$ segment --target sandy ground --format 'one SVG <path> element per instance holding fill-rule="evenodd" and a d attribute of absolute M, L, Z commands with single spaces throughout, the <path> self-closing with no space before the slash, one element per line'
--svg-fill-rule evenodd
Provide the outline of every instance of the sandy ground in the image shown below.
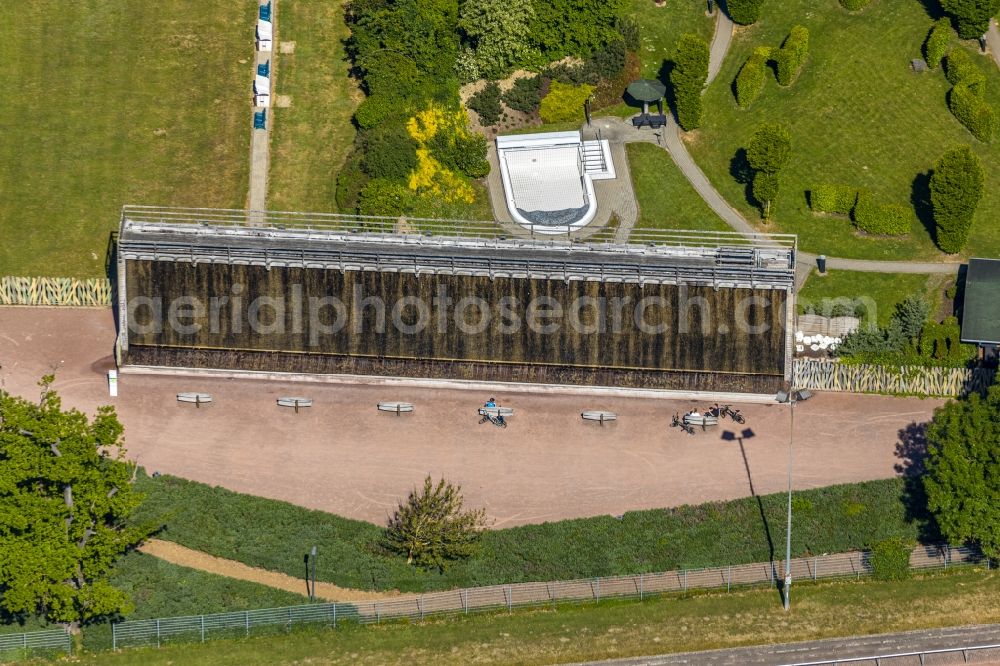
<path fill-rule="evenodd" d="M 282 573 L 251 567 L 240 562 L 216 557 L 199 551 L 193 550 L 172 542 L 155 539 L 149 539 L 139 549 L 140 551 L 175 564 L 197 569 L 210 573 L 256 583 L 302 595 L 308 595 L 305 581 Z M 326 601 L 368 601 L 396 596 L 399 592 L 372 592 L 342 588 L 332 584 L 317 581 L 315 593 L 318 599 Z"/>
<path fill-rule="evenodd" d="M 478 392 L 432 388 L 284 383 L 256 380 L 123 375 L 118 398 L 109 398 L 105 373 L 112 365 L 114 322 L 109 309 L 0 308 L 0 382 L 11 392 L 35 397 L 38 377 L 53 371 L 65 405 L 91 412 L 100 404 L 115 404 L 125 426 L 128 452 L 150 471 L 158 471 L 381 524 L 402 497 L 428 474 L 461 483 L 470 506 L 484 506 L 496 527 L 727 499 L 785 490 L 788 459 L 789 407 L 776 404 L 739 404 L 748 418 L 745 426 L 726 425 L 692 437 L 669 427 L 670 414 L 693 407 L 689 400 L 544 395 L 496 391 L 500 403 L 517 411 L 506 430 L 480 423 L 476 410 L 488 396 Z M 795 411 L 794 487 L 807 488 L 893 476 L 901 461 L 896 452 L 900 430 L 927 420 L 941 400 L 827 393 L 800 404 Z M 275 406 L 277 396 L 302 395 L 313 398 L 316 406 L 298 413 Z M 377 401 L 398 400 L 415 403 L 415 413 L 399 417 L 376 411 Z M 620 421 L 605 426 L 580 420 L 584 408 L 617 411 Z M 199 408 L 175 401 L 179 391 L 205 391 L 214 395 L 214 403 Z M 749 437 L 725 442 L 721 433 L 747 429 Z"/>

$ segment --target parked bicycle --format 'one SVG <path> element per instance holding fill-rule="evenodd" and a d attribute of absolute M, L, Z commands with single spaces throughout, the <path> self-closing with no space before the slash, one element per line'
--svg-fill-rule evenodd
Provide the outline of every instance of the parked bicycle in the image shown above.
<path fill-rule="evenodd" d="M 675 413 L 672 418 L 671 427 L 679 427 L 685 432 L 690 435 L 694 435 L 695 431 L 693 427 L 687 423 L 681 418 L 679 414 Z"/>
<path fill-rule="evenodd" d="M 745 424 L 745 417 L 741 414 L 739 409 L 733 409 L 730 404 L 721 405 L 717 403 L 712 410 L 713 413 L 720 418 L 724 418 L 728 416 L 730 418 L 735 422 L 741 424 Z"/>

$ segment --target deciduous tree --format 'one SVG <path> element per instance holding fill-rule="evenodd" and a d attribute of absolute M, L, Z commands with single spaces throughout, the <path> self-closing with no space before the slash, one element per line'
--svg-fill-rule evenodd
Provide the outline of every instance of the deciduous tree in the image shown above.
<path fill-rule="evenodd" d="M 532 0 L 465 0 L 460 9 L 459 26 L 473 52 L 481 76 L 492 79 L 501 78 L 507 75 L 513 66 L 522 64 L 530 48 L 530 26 L 535 16 Z"/>
<path fill-rule="evenodd" d="M 976 543 L 988 557 L 1000 558 L 1000 453 L 1000 386 L 994 385 L 984 399 L 975 393 L 965 399 L 952 401 L 937 410 L 927 429 L 928 453 L 924 482 L 929 508 L 935 516 L 942 534 L 953 543 L 969 541 Z"/>
<path fill-rule="evenodd" d="M 972 39 L 977 38 L 986 33 L 988 28 L 990 19 L 1000 11 L 1000 0 L 941 0 L 941 5 L 944 10 L 954 21 L 957 32 L 962 39 Z"/>
<path fill-rule="evenodd" d="M 133 465 L 125 461 L 121 440 L 123 429 L 111 407 L 101 407 L 92 420 L 77 410 L 63 410 L 58 396 L 49 387 L 53 377 L 43 378 L 41 400 L 36 403 L 0 391 L 0 592 L 0 606 L 10 614 L 27 616 L 38 614 L 76 630 L 85 621 L 129 611 L 132 605 L 126 593 L 111 586 L 108 575 L 120 555 L 149 535 L 149 528 L 129 525 L 128 519 L 142 499 L 133 487 Z"/>

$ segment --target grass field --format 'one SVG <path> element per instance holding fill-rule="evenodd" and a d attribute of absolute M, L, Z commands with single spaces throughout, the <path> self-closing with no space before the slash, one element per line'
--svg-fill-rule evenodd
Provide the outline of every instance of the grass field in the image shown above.
<path fill-rule="evenodd" d="M 320 552 L 317 578 L 349 588 L 418 591 L 525 581 L 544 581 L 767 561 L 772 555 L 769 537 L 776 542 L 784 539 L 785 494 L 777 494 L 731 501 L 676 508 L 625 513 L 621 520 L 605 516 L 486 531 L 479 555 L 453 565 L 442 574 L 407 566 L 403 558 L 382 553 L 379 547 L 381 528 L 372 524 L 166 476 L 155 479 L 141 476 L 140 487 L 148 495 L 138 518 L 161 521 L 166 529 L 157 536 L 214 555 L 298 577 L 304 553 L 316 543 Z M 797 493 L 793 555 L 844 551 L 863 547 L 893 535 L 912 540 L 935 538 L 933 528 L 925 524 L 920 497 L 904 497 L 905 483 L 897 479 L 830 487 Z"/>
<path fill-rule="evenodd" d="M 355 131 L 350 117 L 364 96 L 348 74 L 349 65 L 341 42 L 350 34 L 344 20 L 344 2 L 324 0 L 285 0 L 280 5 L 277 24 L 279 42 L 295 42 L 294 54 L 277 53 L 276 94 L 291 96 L 291 107 L 272 109 L 274 117 L 269 189 L 269 208 L 273 210 L 291 210 L 337 212 L 335 197 L 336 176 L 352 147 Z"/>
<path fill-rule="evenodd" d="M 5 91 L 0 154 L 0 274 L 88 277 L 104 275 L 109 234 L 117 225 L 122 204 L 129 203 L 241 208 L 245 203 L 249 157 L 251 58 L 253 54 L 254 5 L 223 0 L 110 3 L 72 3 L 61 0 L 39 0 L 11 6 L 0 26 L 0 85 Z"/>
<path fill-rule="evenodd" d="M 640 54 L 643 77 L 655 79 L 659 77 L 664 60 L 672 59 L 678 39 L 685 33 L 695 34 L 709 42 L 714 28 L 714 18 L 706 16 L 707 3 L 703 0 L 670 0 L 662 7 L 658 7 L 650 0 L 634 0 L 633 13 L 641 28 L 642 47 Z"/>
<path fill-rule="evenodd" d="M 854 299 L 870 299 L 874 302 L 877 325 L 884 326 L 888 324 L 897 304 L 908 296 L 916 294 L 923 295 L 932 306 L 932 313 L 937 311 L 944 285 L 953 283 L 953 277 L 938 275 L 865 273 L 850 271 L 829 271 L 824 277 L 814 271 L 798 294 L 798 306 L 801 313 L 806 303 L 820 304 L 823 299 L 847 298 Z"/>
<path fill-rule="evenodd" d="M 280 663 L 412 665 L 417 664 L 548 664 L 858 635 L 1000 621 L 1000 607 L 994 602 L 1000 592 L 1000 574 L 979 569 L 963 569 L 924 575 L 903 582 L 847 581 L 795 585 L 792 612 L 784 612 L 774 590 L 670 596 L 643 602 L 610 602 L 490 615 L 478 615 L 430 620 L 415 624 L 389 624 L 296 632 L 287 635 L 123 651 L 115 654 L 83 654 L 77 663 L 151 666 L 157 664 L 239 664 L 248 666 Z"/>
<path fill-rule="evenodd" d="M 626 145 L 633 186 L 639 206 L 639 218 L 635 229 L 691 229 L 721 231 L 732 230 L 707 205 L 682 174 L 668 153 L 658 146 L 647 143 L 632 143 Z"/>
<path fill-rule="evenodd" d="M 944 258 L 931 241 L 926 204 L 919 205 L 924 222 L 914 222 L 910 236 L 899 239 L 874 239 L 858 237 L 848 219 L 832 216 L 814 217 L 808 209 L 805 192 L 815 184 L 840 183 L 871 189 L 881 201 L 905 204 L 927 200 L 925 174 L 944 151 L 956 144 L 971 144 L 986 169 L 986 193 L 978 210 L 967 249 L 980 257 L 1000 254 L 1000 227 L 993 222 L 1000 214 L 1000 140 L 988 145 L 978 142 L 948 111 L 945 100 L 949 85 L 940 70 L 918 75 L 909 70 L 910 59 L 921 57 L 921 46 L 933 21 L 919 0 L 877 1 L 859 14 L 849 14 L 831 0 L 817 4 L 812 0 L 765 0 L 760 23 L 738 31 L 721 73 L 704 95 L 705 116 L 703 127 L 688 139 L 692 154 L 723 196 L 752 220 L 758 213 L 747 201 L 745 188 L 731 173 L 737 149 L 746 146 L 759 122 L 778 121 L 790 127 L 793 145 L 792 159 L 783 173 L 772 230 L 799 234 L 801 248 L 808 251 L 846 257 L 903 260 Z M 746 111 L 736 106 L 731 83 L 754 46 L 778 46 L 795 23 L 805 25 L 810 30 L 810 55 L 800 75 L 790 88 L 781 88 L 770 73 L 762 96 Z M 987 98 L 996 108 L 1000 102 L 1000 72 L 988 56 L 973 55 L 987 77 Z"/>

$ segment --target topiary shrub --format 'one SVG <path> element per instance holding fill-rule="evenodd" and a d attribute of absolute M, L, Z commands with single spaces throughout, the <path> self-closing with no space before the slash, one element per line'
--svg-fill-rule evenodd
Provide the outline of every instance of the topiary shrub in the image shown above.
<path fill-rule="evenodd" d="M 501 98 L 501 92 L 498 84 L 494 81 L 488 81 L 484 88 L 468 99 L 467 107 L 476 112 L 480 122 L 484 126 L 491 126 L 498 123 L 502 109 Z"/>
<path fill-rule="evenodd" d="M 982 86 L 971 87 L 965 81 L 960 81 L 950 91 L 948 97 L 948 106 L 953 115 L 979 140 L 985 142 L 990 141 L 997 125 L 996 111 L 986 102 L 981 93 Z"/>
<path fill-rule="evenodd" d="M 977 86 L 985 82 L 985 76 L 973 61 L 967 50 L 963 48 L 953 48 L 945 59 L 945 71 L 947 80 L 954 85 L 961 81 L 971 86 Z"/>
<path fill-rule="evenodd" d="M 541 90 L 542 80 L 540 76 L 535 75 L 516 79 L 510 89 L 503 94 L 502 101 L 509 108 L 525 113 L 533 113 L 538 110 L 541 99 Z"/>
<path fill-rule="evenodd" d="M 845 215 L 850 215 L 854 209 L 859 194 L 855 188 L 843 185 L 817 185 L 809 191 L 809 200 L 810 208 L 816 213 L 829 213 Z"/>
<path fill-rule="evenodd" d="M 935 22 L 929 33 L 924 45 L 924 54 L 928 67 L 934 69 L 938 67 L 945 55 L 951 38 L 951 26 L 950 21 L 946 18 L 942 18 Z"/>
<path fill-rule="evenodd" d="M 877 543 L 871 548 L 868 562 L 872 570 L 872 575 L 876 580 L 891 581 L 905 580 L 911 576 L 910 563 L 911 547 L 898 537 L 884 540 Z"/>
<path fill-rule="evenodd" d="M 783 86 L 788 86 L 799 72 L 808 54 L 809 40 L 809 34 L 808 29 L 800 25 L 793 27 L 782 46 L 773 53 L 773 58 L 776 64 L 776 77 L 779 84 Z"/>
<path fill-rule="evenodd" d="M 686 130 L 693 130 L 700 125 L 702 113 L 702 102 L 701 95 L 708 75 L 709 55 L 709 44 L 695 35 L 683 34 L 678 42 L 675 57 L 675 65 L 670 74 L 670 80 L 673 87 L 678 121 L 681 127 Z"/>
<path fill-rule="evenodd" d="M 767 64 L 772 50 L 768 47 L 757 47 L 742 67 L 735 81 L 735 88 L 737 103 L 743 108 L 747 108 L 759 97 L 765 83 L 767 71 Z"/>
<path fill-rule="evenodd" d="M 958 146 L 947 151 L 935 164 L 930 180 L 930 195 L 935 225 L 935 241 L 942 250 L 950 254 L 960 252 L 966 243 L 974 215 L 983 194 L 985 174 L 978 156 L 967 146 Z"/>
<path fill-rule="evenodd" d="M 862 190 L 858 194 L 853 216 L 856 227 L 870 234 L 885 235 L 904 235 L 910 232 L 911 225 L 911 218 L 910 211 L 901 205 L 897 204 L 880 205 L 876 203 L 872 194 L 866 190 Z"/>
<path fill-rule="evenodd" d="M 760 17 L 762 4 L 763 0 L 727 0 L 726 5 L 727 12 L 732 20 L 741 25 L 749 25 L 755 23 Z"/>
<path fill-rule="evenodd" d="M 859 11 L 865 7 L 870 4 L 871 0 L 840 0 L 840 4 L 849 11 Z"/>
<path fill-rule="evenodd" d="M 558 81 L 551 81 L 549 92 L 541 101 L 539 109 L 541 119 L 546 123 L 565 122 L 584 119 L 584 104 L 594 91 L 594 87 L 586 84 L 578 85 L 565 84 Z"/>

